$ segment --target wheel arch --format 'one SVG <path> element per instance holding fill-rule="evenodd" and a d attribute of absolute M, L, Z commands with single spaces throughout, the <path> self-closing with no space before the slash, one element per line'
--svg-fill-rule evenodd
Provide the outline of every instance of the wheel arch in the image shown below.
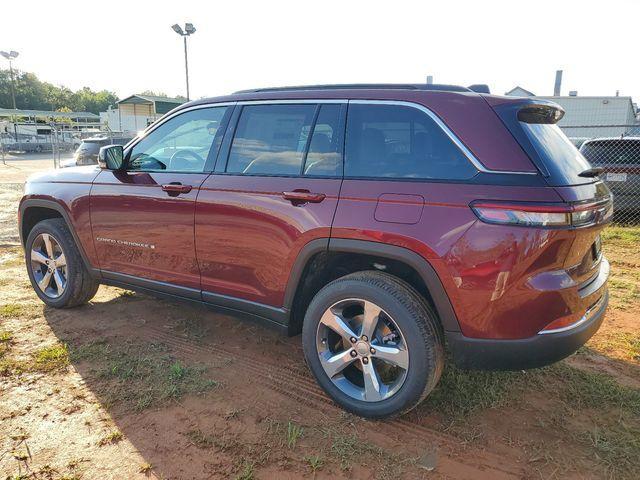
<path fill-rule="evenodd" d="M 27 199 L 22 201 L 19 207 L 19 232 L 21 243 L 24 249 L 29 234 L 35 225 L 41 221 L 53 218 L 61 218 L 65 223 L 70 231 L 86 267 L 92 276 L 99 276 L 98 272 L 90 263 L 82 244 L 79 240 L 74 227 L 67 212 L 62 205 L 53 200 L 37 199 Z"/>
<path fill-rule="evenodd" d="M 418 254 L 408 249 L 398 246 L 363 240 L 333 238 L 329 239 L 317 239 L 305 245 L 298 255 L 288 281 L 284 299 L 284 307 L 290 312 L 289 327 L 289 334 L 297 334 L 301 330 L 304 313 L 304 307 L 318 290 L 331 281 L 344 275 L 365 269 L 375 269 L 374 264 L 384 262 L 385 271 L 406 281 L 430 302 L 436 312 L 445 331 L 460 332 L 460 326 L 448 296 L 436 271 L 428 261 Z M 339 270 L 343 259 L 354 260 L 346 270 Z"/>

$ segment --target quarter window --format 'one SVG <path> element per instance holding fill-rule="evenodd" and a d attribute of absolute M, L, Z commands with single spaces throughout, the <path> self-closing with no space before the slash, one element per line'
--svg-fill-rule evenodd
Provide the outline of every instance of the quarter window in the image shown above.
<path fill-rule="evenodd" d="M 302 170 L 302 164 L 317 106 L 312 104 L 293 104 L 291 105 L 251 105 L 243 107 L 238 123 L 230 152 L 226 171 L 231 173 L 285 175 L 299 175 Z"/>
<path fill-rule="evenodd" d="M 213 150 L 217 150 L 223 133 L 228 107 L 216 107 L 192 110 L 179 115 L 167 121 L 151 132 L 131 149 L 127 169 L 133 171 L 202 172 L 213 145 Z"/>
<path fill-rule="evenodd" d="M 477 172 L 466 156 L 453 142 L 436 122 L 423 112 L 413 107 L 395 105 L 351 104 L 348 112 L 345 169 L 345 177 L 376 177 L 438 179 L 468 179 L 474 176 Z"/>
<path fill-rule="evenodd" d="M 336 104 L 323 104 L 320 109 L 317 119 L 315 123 L 306 158 L 304 172 L 305 176 L 340 176 L 342 173 L 342 160 L 343 132 L 344 128 L 341 124 L 341 114 L 343 106 Z"/>

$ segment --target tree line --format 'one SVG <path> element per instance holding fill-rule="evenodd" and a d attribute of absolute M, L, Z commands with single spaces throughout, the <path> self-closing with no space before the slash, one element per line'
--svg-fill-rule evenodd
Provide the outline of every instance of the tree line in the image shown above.
<path fill-rule="evenodd" d="M 105 111 L 109 105 L 114 105 L 118 98 L 115 93 L 107 90 L 94 91 L 88 87 L 75 91 L 63 86 L 58 86 L 39 80 L 36 74 L 14 70 L 16 108 L 21 109 L 44 110 L 53 111 L 83 111 L 97 114 L 101 111 Z M 0 69 L 0 108 L 13 108 L 11 93 L 11 84 L 10 71 L 6 69 Z"/>

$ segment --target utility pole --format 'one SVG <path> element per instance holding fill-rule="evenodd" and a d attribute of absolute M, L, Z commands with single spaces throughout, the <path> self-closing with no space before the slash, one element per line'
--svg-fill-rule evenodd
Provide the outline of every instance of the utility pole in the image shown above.
<path fill-rule="evenodd" d="M 191 100 L 190 99 L 189 84 L 188 61 L 187 38 L 191 35 L 196 32 L 196 28 L 194 27 L 192 23 L 185 23 L 184 31 L 181 26 L 177 24 L 173 24 L 172 28 L 177 34 L 183 37 L 184 45 L 185 66 L 186 88 L 186 93 L 187 101 Z"/>
<path fill-rule="evenodd" d="M 19 53 L 13 50 L 9 52 L 4 51 L 0 51 L 0 55 L 9 61 L 10 78 L 11 92 L 13 108 L 14 110 L 17 109 L 16 103 L 15 94 L 14 76 L 12 66 L 12 60 L 18 57 Z"/>

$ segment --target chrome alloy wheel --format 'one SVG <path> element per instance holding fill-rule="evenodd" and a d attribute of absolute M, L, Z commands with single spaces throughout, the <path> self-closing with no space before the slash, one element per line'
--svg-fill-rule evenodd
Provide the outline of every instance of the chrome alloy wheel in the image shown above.
<path fill-rule="evenodd" d="M 63 294 L 67 284 L 67 268 L 65 255 L 58 241 L 51 234 L 43 233 L 37 236 L 33 242 L 30 256 L 32 273 L 35 281 L 42 292 L 49 298 L 58 298 Z"/>
<path fill-rule="evenodd" d="M 316 341 L 318 356 L 326 374 L 340 391 L 357 400 L 369 402 L 378 402 L 391 397 L 400 389 L 406 377 L 409 366 L 409 353 L 402 333 L 392 318 L 378 305 L 366 300 L 354 298 L 339 301 L 325 311 L 318 324 Z"/>

